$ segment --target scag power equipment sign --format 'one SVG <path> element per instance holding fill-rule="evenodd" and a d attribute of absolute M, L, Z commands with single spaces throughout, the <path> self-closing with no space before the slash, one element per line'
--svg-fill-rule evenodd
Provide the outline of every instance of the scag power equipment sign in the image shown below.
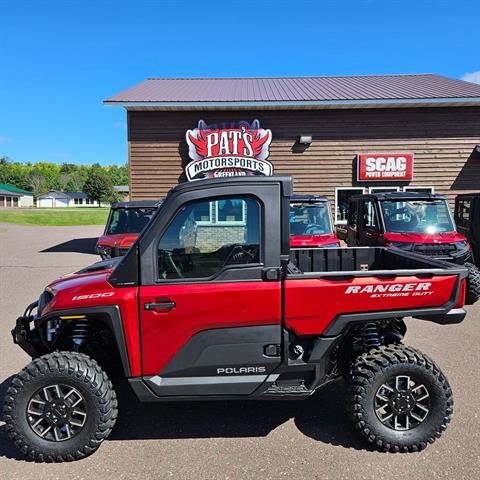
<path fill-rule="evenodd" d="M 414 157 L 413 153 L 407 153 L 397 154 L 393 153 L 377 154 L 359 154 L 357 157 L 357 173 L 358 181 L 408 181 L 413 179 L 413 163 Z"/>
<path fill-rule="evenodd" d="M 259 120 L 254 120 L 251 124 L 245 121 L 235 123 L 219 125 L 208 125 L 201 119 L 197 128 L 187 131 L 186 138 L 189 148 L 189 155 L 192 160 L 185 168 L 187 178 L 189 181 L 206 178 L 255 175 L 273 175 L 273 165 L 266 160 L 269 155 L 269 148 L 272 138 L 272 130 L 260 128 Z"/>

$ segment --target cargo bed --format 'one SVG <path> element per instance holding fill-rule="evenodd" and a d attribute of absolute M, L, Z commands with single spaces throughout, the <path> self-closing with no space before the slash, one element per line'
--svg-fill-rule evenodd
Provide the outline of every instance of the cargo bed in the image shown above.
<path fill-rule="evenodd" d="M 301 274 L 314 274 L 343 275 L 351 273 L 357 275 L 371 275 L 375 272 L 384 275 L 400 275 L 404 273 L 410 275 L 425 273 L 429 271 L 442 271 L 448 275 L 461 272 L 464 268 L 454 264 L 434 259 L 413 253 L 385 247 L 355 247 L 351 248 L 300 248 L 292 249 L 290 253 L 290 267 L 289 271 L 290 275 Z"/>

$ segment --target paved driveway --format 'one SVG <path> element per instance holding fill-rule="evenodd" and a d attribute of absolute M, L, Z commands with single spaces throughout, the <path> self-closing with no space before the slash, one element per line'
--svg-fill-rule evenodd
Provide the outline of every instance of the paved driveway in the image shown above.
<path fill-rule="evenodd" d="M 305 402 L 211 402 L 139 405 L 127 390 L 120 392 L 120 417 L 110 439 L 103 444 L 97 453 L 82 461 L 66 464 L 35 464 L 20 454 L 10 443 L 0 421 L 0 479 L 130 479 L 134 478 L 223 479 L 278 479 L 282 478 L 357 479 L 386 479 L 397 478 L 420 479 L 480 479 L 480 348 L 479 307 L 471 307 L 468 319 L 461 325 L 444 327 L 425 322 L 410 320 L 407 342 L 423 350 L 437 360 L 446 373 L 453 387 L 456 402 L 454 419 L 443 438 L 423 452 L 412 454 L 385 454 L 369 450 L 353 433 L 343 411 L 341 397 L 342 385 L 331 386 Z M 88 251 L 102 227 L 34 227 L 0 224 L 0 393 L 3 397 L 9 377 L 28 363 L 28 356 L 11 342 L 10 331 L 16 318 L 27 304 L 37 298 L 45 285 L 60 275 L 92 263 L 97 257 L 82 252 Z"/>

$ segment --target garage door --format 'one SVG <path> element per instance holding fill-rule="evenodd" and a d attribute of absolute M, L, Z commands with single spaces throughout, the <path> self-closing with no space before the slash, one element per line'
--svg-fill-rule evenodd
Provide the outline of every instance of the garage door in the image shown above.
<path fill-rule="evenodd" d="M 44 207 L 53 207 L 53 198 L 41 198 L 43 199 L 39 199 L 39 203 L 38 206 L 43 208 Z"/>

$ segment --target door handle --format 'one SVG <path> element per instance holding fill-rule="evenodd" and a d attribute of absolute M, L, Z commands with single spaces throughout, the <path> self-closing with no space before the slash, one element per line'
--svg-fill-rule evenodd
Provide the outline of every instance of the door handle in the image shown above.
<path fill-rule="evenodd" d="M 176 303 L 173 301 L 168 300 L 170 301 L 165 301 L 157 303 L 153 302 L 144 304 L 144 309 L 149 311 L 154 310 L 160 309 L 162 310 L 169 311 L 176 307 Z"/>

